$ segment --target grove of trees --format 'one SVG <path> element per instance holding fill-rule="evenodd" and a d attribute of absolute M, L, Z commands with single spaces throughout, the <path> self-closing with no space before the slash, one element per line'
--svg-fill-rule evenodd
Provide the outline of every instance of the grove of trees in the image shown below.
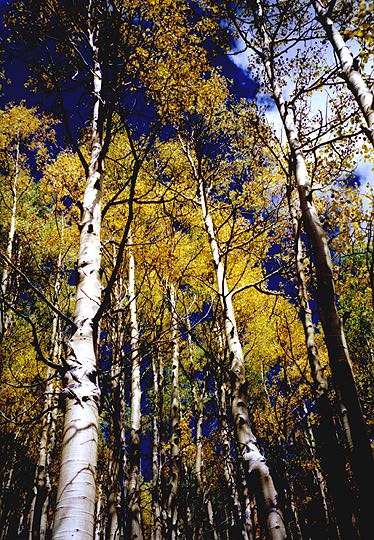
<path fill-rule="evenodd" d="M 371 168 L 374 164 L 373 6 L 370 1 L 342 0 L 80 0 L 10 0 L 3 3 L 0 129 L 0 540 L 368 540 L 374 537 L 372 518 L 373 463 L 374 303 L 374 195 Z"/>

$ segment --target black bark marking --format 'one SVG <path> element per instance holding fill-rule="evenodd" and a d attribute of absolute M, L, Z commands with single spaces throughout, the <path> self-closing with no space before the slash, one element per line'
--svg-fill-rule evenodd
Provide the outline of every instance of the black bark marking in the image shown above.
<path fill-rule="evenodd" d="M 97 374 L 96 370 L 93 370 L 91 371 L 87 374 L 88 378 L 92 383 L 96 384 L 96 378 Z"/>

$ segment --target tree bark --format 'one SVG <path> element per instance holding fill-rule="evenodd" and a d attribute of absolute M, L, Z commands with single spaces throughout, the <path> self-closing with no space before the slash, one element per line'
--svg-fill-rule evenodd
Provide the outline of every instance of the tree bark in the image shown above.
<path fill-rule="evenodd" d="M 110 493 L 108 499 L 108 510 L 109 514 L 108 533 L 108 540 L 120 540 L 121 534 L 121 524 L 119 518 L 119 507 L 122 501 L 120 499 L 120 490 L 118 485 L 120 476 L 119 470 L 120 464 L 118 453 L 117 442 L 113 434 L 111 438 L 111 443 L 109 463 L 109 476 L 108 480 Z"/>
<path fill-rule="evenodd" d="M 170 461 L 170 468 L 169 491 L 167 504 L 168 526 L 168 532 L 167 537 L 171 540 L 177 540 L 178 536 L 178 495 L 180 468 L 179 443 L 180 441 L 180 411 L 179 388 L 179 351 L 178 328 L 178 321 L 176 309 L 176 297 L 174 285 L 170 283 L 169 292 L 169 297 L 172 325 L 172 335 L 173 351 L 171 381 L 171 410 L 170 414 L 171 420 Z"/>
<path fill-rule="evenodd" d="M 140 363 L 139 332 L 137 320 L 136 305 L 135 280 L 135 262 L 133 250 L 133 244 L 131 235 L 130 233 L 128 238 L 129 254 L 128 287 L 130 318 L 131 338 L 130 342 L 132 371 L 131 382 L 131 407 L 130 430 L 130 445 L 128 461 L 127 514 L 127 527 L 130 540 L 142 540 L 141 514 L 140 507 L 140 443 L 141 421 L 141 395 L 140 372 Z"/>
<path fill-rule="evenodd" d="M 123 540 L 125 535 L 126 519 L 126 498 L 125 479 L 127 467 L 127 461 L 125 449 L 126 441 L 125 410 L 126 405 L 124 393 L 124 367 L 123 363 L 124 347 L 123 313 L 119 308 L 123 308 L 124 290 L 122 277 L 121 275 L 114 285 L 114 302 L 118 311 L 114 325 L 113 341 L 115 345 L 112 350 L 111 365 L 111 397 L 113 412 L 111 419 L 110 434 L 109 465 L 109 484 L 107 533 L 110 540 Z M 115 263 L 117 256 L 116 248 L 113 246 L 113 263 Z"/>
<path fill-rule="evenodd" d="M 327 481 L 334 504 L 338 527 L 342 539 L 349 540 L 357 537 L 352 503 L 353 497 L 348 484 L 345 456 L 338 440 L 335 427 L 333 410 L 328 395 L 328 383 L 323 373 L 316 343 L 314 327 L 306 283 L 303 246 L 301 241 L 296 210 L 292 202 L 292 195 L 290 185 L 288 190 L 288 202 L 295 242 L 295 251 L 299 313 L 303 326 L 306 346 L 313 383 L 313 388 L 319 419 L 319 425 L 318 430 L 320 442 L 319 449 L 315 450 L 320 453 L 323 468 L 327 476 Z"/>
<path fill-rule="evenodd" d="M 43 421 L 39 452 L 39 457 L 36 469 L 34 488 L 34 497 L 32 502 L 29 516 L 30 532 L 29 536 L 30 540 L 45 540 L 47 525 L 47 514 L 51 489 L 51 485 L 49 473 L 51 454 L 54 448 L 57 411 L 57 407 L 56 396 L 57 392 L 55 379 L 52 376 L 52 370 L 48 366 L 47 375 L 47 382 L 45 392 L 45 400 Z M 56 314 L 53 319 L 50 349 L 50 357 L 55 364 L 59 364 L 61 351 L 59 336 L 59 319 Z M 54 299 L 58 304 L 58 296 L 60 288 L 60 274 L 62 262 L 62 251 L 60 250 L 57 263 L 54 290 Z M 63 239 L 64 225 L 62 220 L 61 235 L 61 242 Z"/>
<path fill-rule="evenodd" d="M 186 316 L 187 339 L 189 356 L 189 375 L 193 398 L 193 411 L 195 424 L 196 444 L 196 449 L 194 470 L 196 479 L 196 507 L 200 509 L 204 506 L 204 486 L 202 470 L 203 460 L 202 449 L 203 451 L 202 442 L 203 412 L 203 407 L 204 391 L 201 393 L 199 385 L 196 376 L 192 350 L 191 325 L 188 310 Z M 195 520 L 195 528 L 193 537 L 198 540 L 200 537 L 202 522 L 201 520 Z"/>
<path fill-rule="evenodd" d="M 367 125 L 363 130 L 369 141 L 374 148 L 374 95 L 365 82 L 359 70 L 355 66 L 355 61 L 352 54 L 343 37 L 334 23 L 328 14 L 328 10 L 324 6 L 319 0 L 313 0 L 312 3 L 316 13 L 318 20 L 325 31 L 328 38 L 339 60 L 341 71 L 341 76 L 345 81 L 364 117 Z"/>
<path fill-rule="evenodd" d="M 95 531 L 95 540 L 101 540 L 102 526 L 102 518 L 101 514 L 102 508 L 102 479 L 103 481 L 102 475 L 99 479 L 98 484 L 98 495 L 96 505 Z"/>
<path fill-rule="evenodd" d="M 152 472 L 153 476 L 152 483 L 153 492 L 152 501 L 154 517 L 153 540 L 162 540 L 163 536 L 162 508 L 161 503 L 162 496 L 161 491 L 161 436 L 163 407 L 162 406 L 163 378 L 163 368 L 161 355 L 156 345 L 153 352 L 152 359 L 154 398 L 153 431 L 152 466 Z"/>
<path fill-rule="evenodd" d="M 373 457 L 359 400 L 344 333 L 342 322 L 339 316 L 336 303 L 332 264 L 327 238 L 320 221 L 313 200 L 313 192 L 292 109 L 285 102 L 271 62 L 270 38 L 264 23 L 263 6 L 261 0 L 256 0 L 255 24 L 262 41 L 262 56 L 268 81 L 286 133 L 292 157 L 304 227 L 313 251 L 317 285 L 317 301 L 332 373 L 334 386 L 341 404 L 341 415 L 346 439 L 351 456 L 351 466 L 358 486 L 361 512 L 360 518 L 361 534 L 364 538 L 371 538 L 371 507 L 367 496 L 373 484 Z"/>
<path fill-rule="evenodd" d="M 283 517 L 278 505 L 278 497 L 268 468 L 262 455 L 259 450 L 256 439 L 250 427 L 247 403 L 247 384 L 245 374 L 244 357 L 236 326 L 235 314 L 232 302 L 232 297 L 229 292 L 225 268 L 219 249 L 215 234 L 213 222 L 207 206 L 207 197 L 203 179 L 195 171 L 195 176 L 199 183 L 200 201 L 202 214 L 211 249 L 215 268 L 218 291 L 224 317 L 224 329 L 227 346 L 230 354 L 231 396 L 231 408 L 239 446 L 239 450 L 245 473 L 251 478 L 256 489 L 256 497 L 257 503 L 261 510 L 268 540 L 282 540 L 286 538 L 286 533 L 283 521 Z"/>
<path fill-rule="evenodd" d="M 65 410 L 61 461 L 52 540 L 65 540 L 72 537 L 76 540 L 92 540 L 94 535 L 96 488 L 95 482 L 97 459 L 98 415 L 98 405 L 100 393 L 97 378 L 97 328 L 93 321 L 100 305 L 101 295 L 101 247 L 100 242 L 102 187 L 103 173 L 102 138 L 99 123 L 102 77 L 98 48 L 95 43 L 93 29 L 89 27 L 89 38 L 93 56 L 93 90 L 94 100 L 91 147 L 89 169 L 83 201 L 83 207 L 80 225 L 80 242 L 78 264 L 78 279 L 74 318 L 76 329 L 69 342 L 69 348 L 63 393 Z"/>
<path fill-rule="evenodd" d="M 235 527 L 240 533 L 243 540 L 253 540 L 253 529 L 251 516 L 246 512 L 242 512 L 239 493 L 233 465 L 231 455 L 230 435 L 227 416 L 227 405 L 226 401 L 227 389 L 226 381 L 221 369 L 219 369 L 217 383 L 220 387 L 216 397 L 219 409 L 220 432 L 222 439 L 225 459 L 224 472 L 226 483 L 230 496 L 233 510 L 232 515 L 234 522 L 231 522 L 231 527 Z M 219 363 L 224 366 L 224 356 L 223 352 L 224 348 L 221 330 L 217 324 L 219 347 Z"/>
<path fill-rule="evenodd" d="M 17 193 L 19 173 L 19 163 L 20 145 L 18 141 L 16 148 L 16 153 L 14 161 L 14 177 L 12 189 L 12 197 L 13 201 L 12 208 L 11 219 L 7 242 L 7 247 L 6 254 L 8 259 L 12 261 L 13 252 L 13 248 L 16 228 L 17 208 L 18 197 Z M 7 265 L 5 265 L 1 277 L 1 294 L 2 298 L 0 303 L 1 307 L 0 316 L 0 342 L 10 323 L 10 319 L 9 310 L 5 308 L 4 300 L 8 291 L 9 279 L 9 270 Z"/>

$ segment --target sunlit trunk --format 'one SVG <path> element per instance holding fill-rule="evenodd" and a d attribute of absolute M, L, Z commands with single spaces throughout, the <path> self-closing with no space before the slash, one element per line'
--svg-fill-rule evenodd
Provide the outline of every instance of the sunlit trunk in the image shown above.
<path fill-rule="evenodd" d="M 80 227 L 80 241 L 78 263 L 78 281 L 74 317 L 76 328 L 68 344 L 67 368 L 63 381 L 64 385 L 63 394 L 65 408 L 61 462 L 53 529 L 52 540 L 65 540 L 70 537 L 76 540 L 92 540 L 94 535 L 96 488 L 95 482 L 97 458 L 98 418 L 98 407 L 100 392 L 97 379 L 97 336 L 95 330 L 94 318 L 100 305 L 101 297 L 101 250 L 100 239 L 103 166 L 101 153 L 102 149 L 102 140 L 98 126 L 102 77 L 98 49 L 94 41 L 93 30 L 89 29 L 89 38 L 93 56 L 93 78 L 94 102 L 90 159 L 89 168 L 83 200 Z"/>
<path fill-rule="evenodd" d="M 179 446 L 180 436 L 180 412 L 179 389 L 179 349 L 178 326 L 178 321 L 176 309 L 176 297 L 174 285 L 170 283 L 169 290 L 169 297 L 172 325 L 172 336 L 173 350 L 171 380 L 171 409 L 170 413 L 171 423 L 170 456 L 170 466 L 169 491 L 167 504 L 168 526 L 168 531 L 167 538 L 174 540 L 178 539 L 178 495 L 180 468 Z"/>
<path fill-rule="evenodd" d="M 18 142 L 16 149 L 16 152 L 14 160 L 14 178 L 12 188 L 12 209 L 10 226 L 8 234 L 6 255 L 9 260 L 12 260 L 14 243 L 16 228 L 17 204 L 18 200 L 18 196 L 17 192 L 19 172 L 19 160 L 20 146 Z M 1 308 L 0 315 L 0 340 L 6 330 L 9 326 L 11 319 L 9 314 L 10 312 L 3 302 L 6 298 L 9 284 L 9 267 L 5 264 L 1 277 L 1 295 L 0 304 Z"/>
<path fill-rule="evenodd" d="M 139 336 L 136 308 L 135 277 L 135 260 L 132 246 L 133 244 L 130 234 L 128 239 L 129 253 L 128 288 L 130 318 L 131 338 L 130 342 L 132 374 L 131 377 L 131 407 L 130 430 L 130 446 L 128 460 L 127 503 L 127 528 L 130 540 L 141 540 L 142 536 L 140 502 L 140 446 L 141 424 L 141 408 L 140 359 Z"/>
<path fill-rule="evenodd" d="M 331 256 L 326 235 L 322 227 L 313 199 L 313 191 L 295 121 L 293 109 L 285 101 L 271 61 L 270 38 L 264 22 L 261 0 L 256 0 L 257 14 L 255 19 L 258 30 L 263 42 L 262 56 L 268 81 L 286 133 L 293 160 L 293 168 L 296 180 L 304 228 L 312 248 L 316 274 L 318 307 L 328 353 L 335 389 L 340 402 L 342 423 L 351 458 L 351 465 L 359 491 L 361 515 L 360 516 L 362 536 L 369 538 L 371 534 L 371 506 L 366 495 L 371 491 L 373 483 L 373 457 L 359 400 L 342 324 L 337 309 Z"/>
<path fill-rule="evenodd" d="M 250 427 L 247 403 L 245 370 L 243 353 L 237 330 L 234 308 L 232 302 L 232 297 L 229 292 L 224 265 L 220 253 L 211 216 L 207 206 L 207 197 L 203 180 L 199 179 L 200 202 L 202 214 L 212 253 L 216 274 L 218 290 L 224 317 L 224 323 L 225 337 L 230 356 L 231 394 L 231 408 L 241 457 L 246 475 L 250 476 L 255 487 L 257 505 L 261 510 L 266 529 L 267 539 L 272 540 L 283 540 L 286 536 L 282 513 L 278 506 L 277 494 L 268 468 L 264 458 L 259 450 L 256 439 Z"/>

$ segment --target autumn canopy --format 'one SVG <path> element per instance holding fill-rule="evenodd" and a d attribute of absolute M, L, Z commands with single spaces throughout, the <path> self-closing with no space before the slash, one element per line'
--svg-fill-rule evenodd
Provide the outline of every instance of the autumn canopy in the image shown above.
<path fill-rule="evenodd" d="M 258 0 L 238 2 L 207 0 L 8 0 L 1 3 L 2 88 L 0 114 L 0 540 L 368 540 L 374 537 L 371 494 L 373 489 L 374 277 L 374 180 L 373 3 L 350 0 Z"/>

